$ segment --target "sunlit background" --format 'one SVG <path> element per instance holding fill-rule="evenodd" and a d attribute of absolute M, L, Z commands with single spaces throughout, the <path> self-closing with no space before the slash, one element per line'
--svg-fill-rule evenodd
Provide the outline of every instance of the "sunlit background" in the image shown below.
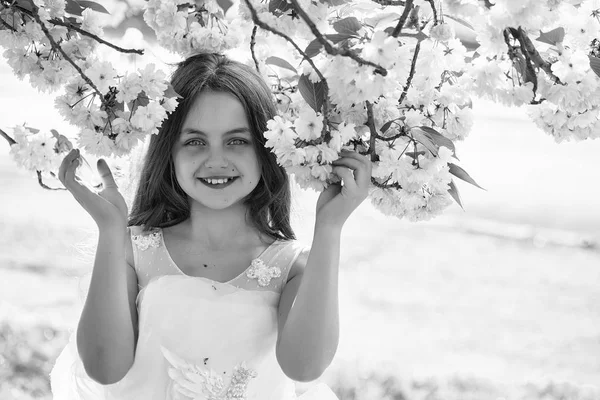
<path fill-rule="evenodd" d="M 505 108 L 486 101 L 474 101 L 475 125 L 465 142 L 456 144 L 460 163 L 486 191 L 458 182 L 465 210 L 454 204 L 444 215 L 428 222 L 412 223 L 381 215 L 366 201 L 348 221 L 343 231 L 340 282 L 341 340 L 335 360 L 320 380 L 330 385 L 341 399 L 457 399 L 590 399 L 600 400 L 600 141 L 558 144 L 528 120 L 525 110 Z M 0 399 L 50 398 L 49 371 L 79 318 L 92 262 L 96 233 L 93 221 L 67 192 L 42 190 L 33 174 L 17 169 L 8 155 L 9 145 L 3 140 L 0 151 Z M 2 58 L 0 62 L 0 128 L 11 134 L 11 127 L 21 124 L 43 129 L 54 128 L 65 134 L 74 133 L 53 108 L 54 95 L 41 94 L 16 78 Z M 299 238 L 310 245 L 317 194 L 295 189 L 293 222 Z M 136 25 L 135 18 L 114 28 L 113 34 L 123 34 L 124 25 Z M 155 54 L 166 62 L 177 59 L 155 49 Z M 299 394 L 311 384 L 298 384 Z M 113 3 L 113 12 L 126 3 Z"/>

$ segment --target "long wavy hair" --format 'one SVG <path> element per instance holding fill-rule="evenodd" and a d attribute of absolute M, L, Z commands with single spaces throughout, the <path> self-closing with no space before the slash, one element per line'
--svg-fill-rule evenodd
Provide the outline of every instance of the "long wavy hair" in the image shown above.
<path fill-rule="evenodd" d="M 251 68 L 241 63 L 231 60 L 220 54 L 197 54 L 179 63 L 171 78 L 171 83 L 175 91 L 181 96 L 178 107 L 163 123 L 158 134 L 152 135 L 143 164 L 128 223 L 129 226 L 140 225 L 146 230 L 155 227 L 168 227 L 186 220 L 190 215 L 190 206 L 188 197 L 177 182 L 172 155 L 172 151 L 179 138 L 183 123 L 195 99 L 204 90 L 229 93 L 235 96 L 243 106 L 252 133 L 254 146 L 261 169 L 261 178 L 257 186 L 242 202 L 247 208 L 246 217 L 262 233 L 274 239 L 285 240 L 296 239 L 290 223 L 291 201 L 290 179 L 284 168 L 277 163 L 275 155 L 265 147 L 265 139 L 263 134 L 267 129 L 267 121 L 276 115 L 276 111 L 269 88 L 262 78 Z"/>

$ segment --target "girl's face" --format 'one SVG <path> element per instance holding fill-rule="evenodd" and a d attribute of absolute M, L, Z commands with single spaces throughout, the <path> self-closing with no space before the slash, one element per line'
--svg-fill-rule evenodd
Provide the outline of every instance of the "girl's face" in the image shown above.
<path fill-rule="evenodd" d="M 224 209 L 240 201 L 253 191 L 261 178 L 260 165 L 254 148 L 252 134 L 242 105 L 236 97 L 226 92 L 203 91 L 196 98 L 185 119 L 180 136 L 173 149 L 173 158 L 176 177 L 180 186 L 190 198 L 192 207 L 200 205 L 213 209 Z M 211 184 L 205 178 L 228 179 L 224 184 Z"/>

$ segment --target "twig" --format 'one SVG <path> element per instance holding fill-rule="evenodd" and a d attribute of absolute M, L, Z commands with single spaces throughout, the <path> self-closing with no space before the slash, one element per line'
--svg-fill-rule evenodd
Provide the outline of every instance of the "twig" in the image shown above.
<path fill-rule="evenodd" d="M 250 11 L 252 15 L 253 22 L 261 28 L 281 37 L 293 45 L 296 50 L 303 56 L 317 74 L 322 81 L 326 82 L 325 78 L 320 71 L 316 66 L 310 57 L 307 56 L 305 52 L 301 49 L 299 47 L 290 37 L 259 20 L 258 15 L 256 11 L 250 2 L 250 0 L 244 0 Z"/>
<path fill-rule="evenodd" d="M 4 137 L 9 143 L 12 147 L 12 145 L 17 143 L 16 141 L 5 132 L 1 129 L 0 130 L 0 136 Z"/>
<path fill-rule="evenodd" d="M 402 187 L 400 184 L 396 183 L 395 183 L 388 185 L 379 183 L 374 177 L 371 177 L 371 183 L 375 186 L 379 188 L 386 189 L 402 189 Z"/>
<path fill-rule="evenodd" d="M 64 59 L 68 61 L 76 70 L 88 85 L 94 89 L 99 96 L 102 103 L 106 110 L 109 108 L 105 102 L 103 95 L 90 79 L 85 75 L 81 69 L 64 51 L 56 42 L 39 16 L 38 12 L 38 8 L 32 0 L 30 0 L 32 7 L 32 15 L 36 21 L 40 26 L 45 35 L 50 42 L 52 47 L 60 52 Z"/>
<path fill-rule="evenodd" d="M 38 182 L 42 188 L 49 190 L 66 190 L 66 188 L 55 188 L 47 186 L 43 181 L 42 176 L 42 174 L 40 170 L 36 170 L 37 175 L 38 179 Z"/>
<path fill-rule="evenodd" d="M 520 27 L 517 33 L 516 38 L 519 42 L 521 46 L 521 51 L 525 58 L 525 66 L 527 71 L 532 75 L 533 86 L 533 90 L 534 100 L 536 95 L 538 84 L 537 75 L 533 67 L 531 58 L 526 46 L 523 36 L 524 33 Z M 526 75 L 523 80 L 526 81 Z"/>
<path fill-rule="evenodd" d="M 54 25 L 63 26 L 75 31 L 81 34 L 89 37 L 95 40 L 100 43 L 112 48 L 120 52 L 125 53 L 132 53 L 142 55 L 144 54 L 144 50 L 132 49 L 125 49 L 108 42 L 103 39 L 72 24 L 68 22 L 64 22 L 56 19 L 52 19 L 48 21 Z"/>
<path fill-rule="evenodd" d="M 411 65 L 411 67 L 407 81 L 399 100 L 398 101 L 399 106 L 404 100 L 406 96 L 413 79 L 415 73 L 416 65 L 417 60 L 420 49 L 420 42 L 417 42 L 417 44 L 415 47 L 415 51 Z"/>
<path fill-rule="evenodd" d="M 378 161 L 378 156 L 376 153 L 376 139 L 378 135 L 376 130 L 372 103 L 366 100 L 367 116 L 367 120 L 366 124 L 369 128 L 370 131 L 369 146 L 368 154 L 370 154 L 371 160 L 373 162 Z"/>
<path fill-rule="evenodd" d="M 258 26 L 255 24 L 252 31 L 251 39 L 250 44 L 250 48 L 253 60 L 254 61 L 257 72 L 260 74 L 259 64 L 255 54 L 254 49 L 256 42 L 255 40 Z"/>
<path fill-rule="evenodd" d="M 562 84 L 559 78 L 555 76 L 552 72 L 551 68 L 551 64 L 543 59 L 522 27 L 519 27 L 518 30 L 519 41 L 520 41 L 524 53 L 528 53 L 532 61 L 540 68 L 550 77 L 552 78 L 554 82 L 558 84 Z"/>
<path fill-rule="evenodd" d="M 435 5 L 435 1 L 433 0 L 425 0 L 429 3 L 432 10 L 433 11 L 434 25 L 438 25 L 439 21 L 438 20 L 437 10 Z"/>
<path fill-rule="evenodd" d="M 305 11 L 300 6 L 297 0 L 290 0 L 295 11 L 297 12 L 307 25 L 315 37 L 324 48 L 329 55 L 340 55 L 344 57 L 348 57 L 359 63 L 361 65 L 368 65 L 375 68 L 375 72 L 383 76 L 387 76 L 387 70 L 379 65 L 375 63 L 365 60 L 351 51 L 347 50 L 341 50 L 334 48 L 331 44 L 321 33 Z"/>
<path fill-rule="evenodd" d="M 391 36 L 397 38 L 401 32 L 402 29 L 405 23 L 412 8 L 413 2 L 413 0 L 407 0 L 406 3 L 404 10 L 402 14 L 398 23 L 394 29 Z"/>

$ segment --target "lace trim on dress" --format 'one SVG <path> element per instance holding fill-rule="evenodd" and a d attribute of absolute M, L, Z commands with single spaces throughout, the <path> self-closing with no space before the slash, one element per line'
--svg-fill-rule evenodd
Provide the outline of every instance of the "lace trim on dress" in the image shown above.
<path fill-rule="evenodd" d="M 281 271 L 279 267 L 270 267 L 264 263 L 261 259 L 255 258 L 252 262 L 250 268 L 246 271 L 246 275 L 250 278 L 257 278 L 260 286 L 264 287 L 269 285 L 272 278 L 277 278 L 281 276 Z"/>
<path fill-rule="evenodd" d="M 161 238 L 161 230 L 157 230 L 150 233 L 146 233 L 137 235 L 132 235 L 132 241 L 138 249 L 143 251 L 148 249 L 150 247 L 157 248 L 160 246 Z"/>
<path fill-rule="evenodd" d="M 174 383 L 174 389 L 177 391 L 175 399 L 181 399 L 180 394 L 193 399 L 200 398 L 206 398 L 206 400 L 246 400 L 247 392 L 247 387 L 250 379 L 257 377 L 257 372 L 247 367 L 244 361 L 234 367 L 230 383 L 226 386 L 223 377 L 212 369 L 188 362 L 179 357 L 161 345 L 162 353 L 169 363 L 171 365 L 168 370 L 168 374 Z M 207 359 L 203 362 L 206 366 Z"/>

